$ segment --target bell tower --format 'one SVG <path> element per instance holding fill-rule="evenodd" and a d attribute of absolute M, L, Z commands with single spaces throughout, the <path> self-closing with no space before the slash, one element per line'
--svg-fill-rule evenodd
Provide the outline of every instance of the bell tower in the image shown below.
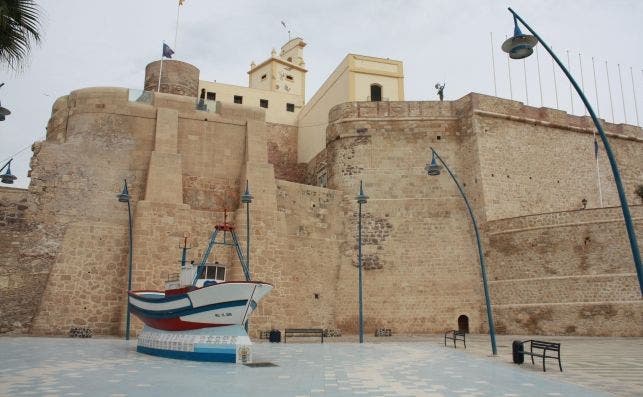
<path fill-rule="evenodd" d="M 250 71 L 248 72 L 249 78 L 249 87 L 252 88 L 278 92 L 300 96 L 303 103 L 305 95 L 305 79 L 307 71 L 303 56 L 303 49 L 307 44 L 300 38 L 293 38 L 283 45 L 279 54 L 273 49 L 269 58 L 259 64 L 251 63 Z"/>

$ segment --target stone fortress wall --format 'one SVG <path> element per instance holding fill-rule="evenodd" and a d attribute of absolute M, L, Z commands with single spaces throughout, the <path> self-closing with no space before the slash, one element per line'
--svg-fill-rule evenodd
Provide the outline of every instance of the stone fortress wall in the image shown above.
<path fill-rule="evenodd" d="M 251 269 L 254 279 L 272 283 L 276 287 L 251 318 L 250 335 L 272 328 L 299 327 L 339 328 L 345 333 L 357 332 L 356 197 L 361 179 L 370 198 L 364 206 L 364 312 L 368 334 L 383 326 L 399 333 L 437 332 L 457 327 L 458 316 L 467 314 L 472 332 L 484 332 L 487 328 L 475 239 L 463 200 L 447 174 L 429 178 L 424 169 L 432 145 L 455 172 L 468 193 L 482 229 L 496 321 L 501 332 L 594 335 L 643 335 L 643 308 L 609 169 L 601 157 L 602 183 L 605 208 L 598 209 L 591 131 L 588 119 L 472 93 L 453 102 L 350 102 L 331 108 L 325 149 L 307 164 L 297 164 L 297 140 L 295 128 L 266 122 L 263 109 L 221 103 L 215 111 L 196 111 L 194 95 L 178 92 L 133 96 L 124 88 L 89 88 L 75 91 L 54 103 L 46 141 L 35 144 L 30 189 L 0 209 L 2 216 L 17 219 L 12 239 L 22 244 L 1 264 L 0 290 L 25 289 L 22 314 L 12 310 L 14 302 L 3 298 L 0 309 L 9 316 L 2 322 L 3 332 L 30 330 L 32 334 L 64 334 L 73 326 L 91 327 L 96 334 L 122 334 L 125 320 L 128 246 L 126 205 L 117 201 L 124 177 L 128 181 L 134 221 L 133 289 L 161 289 L 169 275 L 179 270 L 179 244 L 187 231 L 191 237 L 189 259 L 199 259 L 213 226 L 223 220 L 224 209 L 238 226 L 245 226 L 245 210 L 238 201 L 248 179 L 254 200 L 251 206 Z M 642 182 L 641 158 L 643 134 L 640 128 L 605 124 L 620 164 L 641 242 L 642 209 L 633 189 Z M 230 279 L 241 279 L 241 268 L 230 251 L 218 252 L 215 259 L 230 266 Z M 239 239 L 245 247 L 245 227 L 239 227 Z M 588 199 L 588 209 L 580 210 L 580 199 Z M 323 175 L 328 187 L 315 186 Z"/>

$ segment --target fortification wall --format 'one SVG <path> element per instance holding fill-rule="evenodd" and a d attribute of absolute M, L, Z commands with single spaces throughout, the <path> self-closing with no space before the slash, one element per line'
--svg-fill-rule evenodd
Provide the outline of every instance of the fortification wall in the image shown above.
<path fill-rule="evenodd" d="M 358 317 L 356 288 L 357 276 L 356 258 L 357 206 L 354 197 L 358 193 L 360 178 L 364 181 L 365 192 L 371 198 L 363 207 L 364 316 L 366 333 L 382 327 L 403 333 L 439 332 L 449 328 L 457 328 L 457 317 L 463 314 L 468 316 L 471 330 L 477 332 L 485 329 L 482 307 L 483 300 L 474 234 L 456 186 L 446 174 L 430 178 L 423 169 L 431 157 L 430 146 L 434 147 L 468 187 L 475 186 L 475 171 L 469 158 L 476 142 L 466 124 L 462 124 L 460 117 L 467 110 L 467 100 L 459 103 L 439 102 L 358 102 L 339 105 L 331 110 L 327 139 L 328 187 L 344 191 L 349 196 L 345 204 L 346 236 L 347 244 L 338 282 L 338 300 L 345 310 L 337 313 L 337 325 L 348 332 L 357 332 Z"/>
<path fill-rule="evenodd" d="M 266 123 L 268 147 L 268 162 L 274 166 L 275 174 L 275 178 L 282 180 L 299 183 L 305 183 L 307 167 L 305 163 L 297 163 L 298 130 L 296 126 L 291 126 L 283 124 Z"/>
<path fill-rule="evenodd" d="M 520 217 L 488 222 L 486 226 L 488 241 L 488 267 L 491 295 L 498 328 L 507 333 L 599 335 L 643 336 L 643 304 L 620 207 L 613 208 L 580 210 Z M 638 237 L 643 233 L 643 206 L 631 207 Z"/>
<path fill-rule="evenodd" d="M 40 298 L 39 289 L 31 286 L 43 288 L 46 281 L 46 274 L 41 273 L 38 269 L 25 264 L 21 251 L 22 242 L 27 234 L 33 230 L 33 225 L 28 220 L 26 213 L 29 207 L 27 190 L 14 188 L 0 187 L 0 239 L 3 243 L 2 255 L 3 259 L 0 263 L 0 305 L 0 334 L 9 333 L 25 333 L 29 331 L 35 308 Z"/>
<path fill-rule="evenodd" d="M 594 150 L 594 125 L 589 117 L 572 116 L 558 110 L 528 107 L 520 103 L 476 94 L 472 96 L 475 132 L 478 137 L 479 165 L 486 204 L 485 210 L 488 220 L 508 218 L 524 215 L 564 211 L 583 208 L 582 200 L 587 199 L 587 208 L 601 207 Z M 643 129 L 633 126 L 612 124 L 602 121 L 603 125 L 618 163 L 627 197 L 631 205 L 641 202 L 635 193 L 637 186 L 643 184 L 641 152 L 643 154 Z M 603 203 L 605 207 L 620 205 L 610 166 L 600 138 L 596 135 L 599 145 L 598 163 Z"/>
<path fill-rule="evenodd" d="M 128 101 L 128 90 L 113 88 L 78 90 L 56 101 L 48 130 L 47 140 L 41 143 L 32 160 L 30 193 L 37 203 L 33 208 L 34 222 L 46 228 L 56 225 L 60 233 L 41 235 L 41 245 L 58 247 L 51 251 L 44 270 L 48 275 L 47 286 L 38 292 L 42 294 L 31 332 L 35 334 L 64 334 L 73 326 L 88 326 L 99 334 L 116 334 L 125 308 L 128 244 L 127 226 L 128 218 L 126 205 L 117 201 L 116 194 L 122 189 L 123 179 L 127 178 L 134 209 L 146 183 L 146 171 L 153 144 L 156 110 L 150 106 Z"/>

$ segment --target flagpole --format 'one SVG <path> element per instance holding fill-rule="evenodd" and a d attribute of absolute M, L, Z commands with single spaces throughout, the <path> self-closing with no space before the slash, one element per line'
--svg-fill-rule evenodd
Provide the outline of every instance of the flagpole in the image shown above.
<path fill-rule="evenodd" d="M 175 30 L 174 47 L 173 47 L 176 52 L 177 46 L 178 27 L 179 25 L 179 15 L 181 6 L 181 2 L 179 1 L 177 6 L 177 10 L 176 25 Z"/>
<path fill-rule="evenodd" d="M 161 78 L 162 76 L 163 60 L 164 57 L 163 54 L 162 54 L 160 66 L 159 75 L 157 90 L 157 92 L 160 92 Z"/>

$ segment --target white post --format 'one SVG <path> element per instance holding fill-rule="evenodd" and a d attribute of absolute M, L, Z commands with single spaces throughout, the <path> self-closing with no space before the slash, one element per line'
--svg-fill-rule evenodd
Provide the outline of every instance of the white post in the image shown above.
<path fill-rule="evenodd" d="M 624 93 L 623 89 L 621 73 L 620 64 L 617 64 L 618 72 L 619 76 L 619 80 L 622 98 L 623 109 L 624 117 L 624 121 L 626 125 L 627 123 L 626 104 L 625 105 Z"/>
<path fill-rule="evenodd" d="M 592 64 L 594 80 L 595 90 L 596 105 L 599 118 L 600 118 L 600 114 L 599 97 L 597 86 L 596 75 L 596 73 L 594 61 L 594 57 L 592 57 Z"/>
<path fill-rule="evenodd" d="M 161 79 L 162 75 L 163 59 L 164 58 L 162 54 L 162 56 L 160 65 L 159 76 L 157 90 L 157 92 L 160 92 Z"/>
<path fill-rule="evenodd" d="M 539 60 L 538 47 L 536 47 L 536 54 L 537 64 L 538 78 L 540 94 L 541 103 L 541 107 L 543 107 L 543 96 L 542 87 L 541 76 L 540 65 Z"/>
<path fill-rule="evenodd" d="M 179 1 L 177 8 L 177 14 L 175 32 L 174 44 L 173 48 L 175 52 L 177 48 L 177 47 L 178 25 L 179 27 L 179 16 L 181 5 L 181 4 Z"/>
<path fill-rule="evenodd" d="M 581 77 L 581 85 L 583 92 L 585 92 L 584 81 L 583 69 L 582 64 L 582 59 L 580 51 L 579 54 L 579 65 Z M 585 107 L 584 110 L 584 115 L 587 115 L 587 112 Z"/>
<path fill-rule="evenodd" d="M 491 31 L 490 33 L 491 49 L 492 69 L 493 76 L 494 92 L 494 96 L 498 97 L 497 96 L 497 87 L 496 80 L 495 65 L 494 54 L 493 35 Z"/>
<path fill-rule="evenodd" d="M 639 115 L 638 110 L 638 106 L 637 102 L 635 86 L 634 81 L 633 71 L 632 67 L 630 67 L 631 79 L 632 83 L 633 95 L 635 108 L 635 112 L 637 121 L 637 125 L 640 126 Z"/>
<path fill-rule="evenodd" d="M 605 62 L 607 78 L 608 88 L 610 104 L 611 113 L 612 119 L 612 123 L 616 122 L 615 121 L 613 105 L 612 99 L 611 88 L 610 80 L 609 75 L 608 65 L 608 61 L 606 60 Z"/>

